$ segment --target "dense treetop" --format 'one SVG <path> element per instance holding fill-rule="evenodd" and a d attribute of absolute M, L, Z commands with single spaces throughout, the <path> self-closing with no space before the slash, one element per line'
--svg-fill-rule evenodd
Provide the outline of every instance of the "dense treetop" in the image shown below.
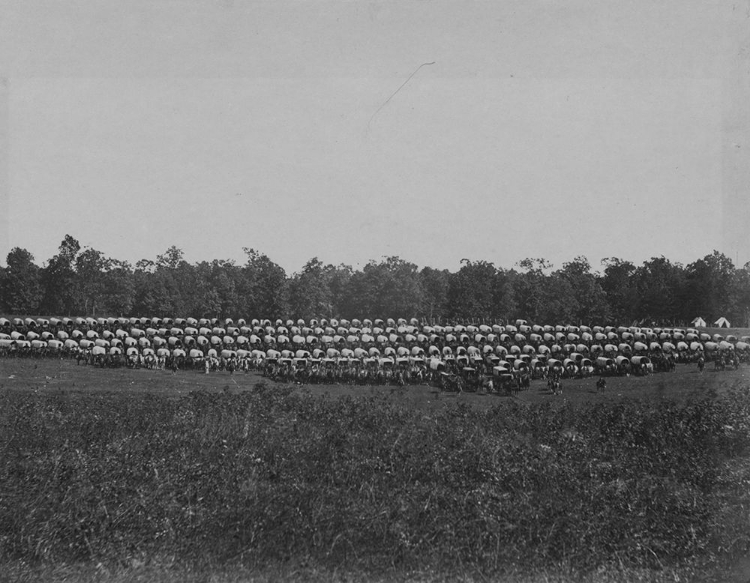
<path fill-rule="evenodd" d="M 448 320 L 504 321 L 522 318 L 533 322 L 602 323 L 628 324 L 634 321 L 666 325 L 687 325 L 698 315 L 711 322 L 724 315 L 735 325 L 746 326 L 750 315 L 750 263 L 740 268 L 718 250 L 685 266 L 657 256 L 639 266 L 620 258 L 603 258 L 600 272 L 593 269 L 586 257 L 579 256 L 556 269 L 544 259 L 526 258 L 508 270 L 485 260 L 464 260 L 456 272 L 417 266 L 398 257 L 387 257 L 378 262 L 372 260 L 359 271 L 347 265 L 323 264 L 317 257 L 309 260 L 298 273 L 290 274 L 258 250 L 245 248 L 246 260 L 242 266 L 227 260 L 204 261 L 192 264 L 184 260 L 183 251 L 173 246 L 153 260 L 142 259 L 134 265 L 108 257 L 93 248 L 82 248 L 76 239 L 67 234 L 55 255 L 40 267 L 27 249 L 13 248 L 7 257 L 7 267 L 0 269 L 0 310 L 7 314 L 30 315 L 242 317 L 246 318 L 417 317 L 433 322 Z"/>

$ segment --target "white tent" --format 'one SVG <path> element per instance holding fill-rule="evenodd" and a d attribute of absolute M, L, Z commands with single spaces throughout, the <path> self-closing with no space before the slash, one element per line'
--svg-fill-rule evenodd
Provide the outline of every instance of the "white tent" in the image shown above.
<path fill-rule="evenodd" d="M 730 328 L 731 326 L 730 322 L 724 317 L 721 317 L 713 324 L 718 327 L 723 327 Z"/>
<path fill-rule="evenodd" d="M 692 319 L 691 324 L 696 327 L 706 327 L 707 325 L 706 321 L 701 317 L 699 316 L 693 320 Z"/>

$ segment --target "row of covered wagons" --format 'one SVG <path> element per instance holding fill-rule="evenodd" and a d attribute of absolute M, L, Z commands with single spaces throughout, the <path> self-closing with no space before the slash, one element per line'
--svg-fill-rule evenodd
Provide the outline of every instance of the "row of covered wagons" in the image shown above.
<path fill-rule="evenodd" d="M 95 354 L 154 354 L 158 356 L 181 356 L 199 359 L 209 356 L 236 356 L 258 359 L 283 359 L 314 360 L 353 359 L 384 364 L 429 359 L 433 367 L 439 367 L 441 361 L 456 359 L 466 364 L 487 359 L 517 368 L 556 357 L 585 366 L 592 366 L 591 358 L 597 359 L 600 366 L 615 364 L 615 360 L 648 353 L 707 352 L 736 350 L 750 352 L 750 337 L 711 335 L 692 329 L 675 329 L 599 326 L 530 325 L 520 320 L 513 325 L 421 325 L 417 319 L 359 320 L 275 320 L 252 320 L 249 325 L 243 320 L 226 319 L 222 326 L 217 319 L 121 318 L 0 319 L 0 348 L 12 345 L 34 349 L 71 350 L 89 349 Z"/>

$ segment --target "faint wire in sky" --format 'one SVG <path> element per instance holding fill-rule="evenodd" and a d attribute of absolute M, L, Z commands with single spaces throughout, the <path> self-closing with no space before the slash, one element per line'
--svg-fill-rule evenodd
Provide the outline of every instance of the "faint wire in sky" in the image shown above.
<path fill-rule="evenodd" d="M 387 98 L 373 114 L 368 122 L 367 127 L 368 132 L 372 121 L 376 116 L 390 101 L 416 74 L 422 67 L 432 65 L 436 62 L 430 62 L 428 63 L 424 63 L 418 66 L 408 78 Z"/>

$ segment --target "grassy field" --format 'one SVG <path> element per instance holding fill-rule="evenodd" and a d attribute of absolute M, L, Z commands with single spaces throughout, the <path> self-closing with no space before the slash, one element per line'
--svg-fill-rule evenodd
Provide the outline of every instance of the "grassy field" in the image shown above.
<path fill-rule="evenodd" d="M 63 360 L 0 360 L 0 580 L 169 581 L 407 581 L 748 581 L 750 533 L 750 367 L 719 373 L 680 365 L 674 374 L 608 379 L 608 392 L 596 393 L 593 379 L 564 382 L 562 397 L 550 395 L 541 381 L 517 397 L 441 393 L 430 387 L 289 387 L 265 384 L 259 375 L 92 368 Z"/>
<path fill-rule="evenodd" d="M 701 398 L 711 394 L 725 394 L 728 389 L 739 383 L 750 383 L 750 367 L 743 366 L 738 370 L 714 372 L 712 363 L 708 363 L 702 374 L 695 365 L 678 365 L 675 373 L 663 373 L 642 377 L 608 377 L 606 393 L 598 393 L 595 386 L 596 378 L 563 380 L 563 398 L 550 395 L 543 380 L 532 381 L 531 388 L 513 397 L 470 393 L 459 394 L 439 391 L 430 386 L 413 386 L 401 388 L 386 386 L 309 385 L 304 387 L 294 387 L 296 392 L 320 396 L 340 397 L 345 396 L 382 396 L 409 408 L 433 410 L 461 403 L 477 408 L 488 408 L 508 400 L 532 404 L 568 402 L 578 404 L 616 402 L 632 399 L 671 399 L 680 401 Z M 206 375 L 199 371 L 180 371 L 174 375 L 169 371 L 152 371 L 145 369 L 111 369 L 76 365 L 75 361 L 23 359 L 0 359 L 0 390 L 7 390 L 56 394 L 62 391 L 73 393 L 105 392 L 124 393 L 147 393 L 153 395 L 179 397 L 198 391 L 233 393 L 251 391 L 256 384 L 264 380 L 261 374 L 252 372 L 247 374 L 222 372 Z"/>

